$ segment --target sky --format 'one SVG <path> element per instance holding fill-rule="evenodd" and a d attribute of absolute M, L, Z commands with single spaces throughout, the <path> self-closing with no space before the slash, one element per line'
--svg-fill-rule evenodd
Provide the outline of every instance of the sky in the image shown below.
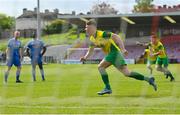
<path fill-rule="evenodd" d="M 135 1 L 136 0 L 40 0 L 40 7 L 41 11 L 45 11 L 43 10 L 48 9 L 51 11 L 53 11 L 53 9 L 58 8 L 60 13 L 71 13 L 72 11 L 76 11 L 76 13 L 81 13 L 79 12 L 85 13 L 89 11 L 94 4 L 104 1 L 110 4 L 121 13 L 131 13 L 132 10 L 134 5 L 136 4 Z M 22 10 L 23 8 L 27 8 L 29 10 L 34 10 L 35 6 L 36 8 L 37 0 L 0 0 L 0 13 L 3 13 L 8 15 L 17 17 L 22 14 Z M 166 4 L 171 6 L 174 5 L 180 4 L 180 0 L 154 0 L 153 4 L 158 5 L 162 5 Z"/>

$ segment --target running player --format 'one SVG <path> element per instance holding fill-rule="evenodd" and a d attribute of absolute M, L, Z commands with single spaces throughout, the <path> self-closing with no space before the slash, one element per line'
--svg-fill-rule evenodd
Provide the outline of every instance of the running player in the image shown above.
<path fill-rule="evenodd" d="M 152 51 L 151 51 L 153 56 L 157 56 L 156 65 L 157 72 L 158 71 L 163 72 L 166 76 L 166 78 L 170 77 L 170 81 L 174 81 L 175 80 L 171 72 L 170 71 L 169 69 L 168 71 L 168 63 L 169 65 L 168 61 L 168 57 L 166 53 L 165 49 L 162 43 L 161 43 L 156 35 L 152 35 L 151 40 L 151 45 Z"/>
<path fill-rule="evenodd" d="M 105 87 L 102 91 L 98 92 L 99 95 L 110 94 L 112 93 L 111 87 L 109 81 L 108 75 L 106 71 L 106 70 L 109 66 L 113 65 L 121 72 L 126 76 L 129 77 L 139 80 L 146 81 L 151 85 L 153 86 L 154 90 L 157 90 L 157 86 L 156 86 L 154 77 L 148 78 L 150 77 L 145 77 L 145 76 L 139 73 L 130 71 L 128 68 L 123 56 L 123 54 L 126 55 L 128 54 L 127 50 L 126 50 L 122 41 L 118 35 L 110 32 L 108 32 L 97 30 L 97 25 L 95 20 L 91 19 L 86 23 L 86 33 L 88 34 L 90 41 L 91 41 L 89 50 L 88 51 L 85 56 L 80 59 L 82 61 L 84 61 L 93 53 L 94 47 L 100 47 L 104 51 L 106 55 L 104 59 L 102 60 L 98 66 L 98 69 L 101 75 L 103 81 L 105 85 Z"/>
<path fill-rule="evenodd" d="M 145 46 L 146 48 L 143 53 L 142 56 L 147 58 L 147 67 L 149 70 L 150 75 L 152 76 L 153 70 L 152 65 L 156 63 L 157 56 L 153 56 L 151 52 L 151 46 L 150 48 L 151 44 L 152 43 L 144 43 L 136 42 L 136 44 L 141 46 Z"/>

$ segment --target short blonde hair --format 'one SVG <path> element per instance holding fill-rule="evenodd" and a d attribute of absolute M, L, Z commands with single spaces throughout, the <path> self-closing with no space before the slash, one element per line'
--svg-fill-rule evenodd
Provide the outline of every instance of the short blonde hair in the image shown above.
<path fill-rule="evenodd" d="M 91 19 L 89 20 L 88 20 L 86 24 L 88 25 L 92 25 L 97 26 L 97 24 L 95 20 L 96 19 Z"/>

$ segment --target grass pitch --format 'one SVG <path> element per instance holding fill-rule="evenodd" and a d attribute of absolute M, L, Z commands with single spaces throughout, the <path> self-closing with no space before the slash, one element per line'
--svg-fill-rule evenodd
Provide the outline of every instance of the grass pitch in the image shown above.
<path fill-rule="evenodd" d="M 38 68 L 37 71 L 37 82 L 32 82 L 31 71 L 31 66 L 23 66 L 22 70 L 21 79 L 25 82 L 21 84 L 15 84 L 15 68 L 13 67 L 8 80 L 8 84 L 3 84 L 3 77 L 6 67 L 1 65 L 0 70 L 0 113 L 29 113 L 34 114 L 39 113 L 68 113 L 66 114 L 75 113 L 83 114 L 88 113 L 88 114 L 95 113 L 110 113 L 122 113 L 127 114 L 133 113 L 137 114 L 144 113 L 154 113 L 158 114 L 163 113 L 167 114 L 170 113 L 180 113 L 180 82 L 179 71 L 180 65 L 176 64 L 171 64 L 169 68 L 172 72 L 176 79 L 176 82 L 171 82 L 165 78 L 163 74 L 154 70 L 154 74 L 158 88 L 157 92 L 154 91 L 152 87 L 145 82 L 138 81 L 130 78 L 125 77 L 113 67 L 111 67 L 107 70 L 109 74 L 110 82 L 112 87 L 113 93 L 110 95 L 99 96 L 95 93 L 102 90 L 104 86 L 102 82 L 99 74 L 97 69 L 97 65 L 67 65 L 53 64 L 49 64 L 44 66 L 46 78 L 45 82 L 42 83 Z M 148 76 L 148 71 L 145 65 L 129 65 L 129 69 L 140 72 Z"/>

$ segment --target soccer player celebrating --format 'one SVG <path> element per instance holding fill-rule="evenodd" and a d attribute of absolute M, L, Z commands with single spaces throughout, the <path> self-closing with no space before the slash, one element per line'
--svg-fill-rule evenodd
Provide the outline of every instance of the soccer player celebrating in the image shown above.
<path fill-rule="evenodd" d="M 174 81 L 175 80 L 172 74 L 168 69 L 168 57 L 166 53 L 165 49 L 163 45 L 159 40 L 156 35 L 152 35 L 151 39 L 151 43 L 152 51 L 151 51 L 153 56 L 157 56 L 156 65 L 157 72 L 158 71 L 163 72 L 166 76 L 166 78 L 170 77 L 170 81 Z"/>
<path fill-rule="evenodd" d="M 7 64 L 8 68 L 6 72 L 5 73 L 5 77 L 4 75 L 5 81 L 6 84 L 7 82 L 9 73 L 11 69 L 11 68 L 13 65 L 17 67 L 16 76 L 16 83 L 22 83 L 22 81 L 20 79 L 21 66 L 22 56 L 22 45 L 20 41 L 17 39 L 20 37 L 20 33 L 19 31 L 15 31 L 14 33 L 14 37 L 9 40 L 8 42 L 8 46 L 6 52 L 7 60 Z"/>
<path fill-rule="evenodd" d="M 37 34 L 33 33 L 33 39 L 30 41 L 28 43 L 26 47 L 27 49 L 26 51 L 28 56 L 31 58 L 32 70 L 33 81 L 36 81 L 36 65 L 40 66 L 39 67 L 42 78 L 42 81 L 45 81 L 45 79 L 43 65 L 42 58 L 46 51 L 46 47 L 43 42 L 43 41 L 38 39 L 37 37 L 36 39 L 36 35 Z"/>
<path fill-rule="evenodd" d="M 151 85 L 153 86 L 154 90 L 157 90 L 157 87 L 155 83 L 155 79 L 152 77 L 150 78 L 143 75 L 139 73 L 130 71 L 127 67 L 127 65 L 124 59 L 123 54 L 126 55 L 128 53 L 124 46 L 123 42 L 122 41 L 118 35 L 110 32 L 108 32 L 97 30 L 97 25 L 95 20 L 91 19 L 86 23 L 86 33 L 88 34 L 91 44 L 90 42 L 90 47 L 88 51 L 85 56 L 80 59 L 82 61 L 84 61 L 93 53 L 94 47 L 100 47 L 104 51 L 106 55 L 104 59 L 102 60 L 98 66 L 98 69 L 101 75 L 103 81 L 105 85 L 105 87 L 102 91 L 98 92 L 98 95 L 111 94 L 112 92 L 108 77 L 106 70 L 109 66 L 113 65 L 121 72 L 126 76 L 139 80 L 146 81 Z"/>

